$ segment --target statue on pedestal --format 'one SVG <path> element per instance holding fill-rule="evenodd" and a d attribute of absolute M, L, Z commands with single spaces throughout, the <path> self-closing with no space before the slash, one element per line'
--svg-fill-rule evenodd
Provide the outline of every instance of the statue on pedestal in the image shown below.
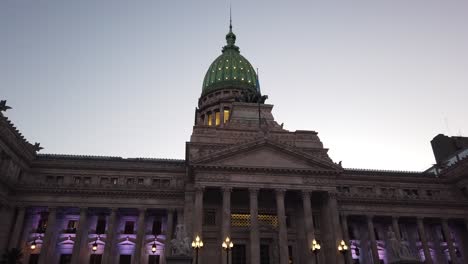
<path fill-rule="evenodd" d="M 181 224 L 176 225 L 175 238 L 171 240 L 171 243 L 174 257 L 175 256 L 191 256 L 192 251 L 190 243 L 190 239 L 187 235 L 185 230 L 185 226 Z"/>
<path fill-rule="evenodd" d="M 392 228 L 393 227 L 389 227 L 387 233 L 386 249 L 389 263 L 419 263 L 418 259 L 414 255 L 411 250 L 407 241 L 403 239 L 399 241 L 396 236 Z"/>

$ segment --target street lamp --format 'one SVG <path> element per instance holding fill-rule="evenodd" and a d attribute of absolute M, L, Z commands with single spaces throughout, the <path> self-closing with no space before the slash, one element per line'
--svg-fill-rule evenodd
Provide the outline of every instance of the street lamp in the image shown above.
<path fill-rule="evenodd" d="M 348 247 L 345 242 L 344 240 L 341 240 L 340 244 L 338 246 L 338 250 L 344 257 L 345 264 L 347 263 L 346 253 L 348 252 Z"/>
<path fill-rule="evenodd" d="M 203 247 L 203 242 L 197 234 L 197 238 L 196 236 L 195 241 L 192 241 L 192 248 L 195 250 L 196 254 L 196 264 L 198 264 L 198 255 L 199 249 Z"/>
<path fill-rule="evenodd" d="M 314 238 L 312 242 L 312 247 L 311 249 L 315 256 L 315 260 L 316 264 L 318 264 L 318 254 L 321 248 L 321 246 Z"/>
<path fill-rule="evenodd" d="M 31 242 L 30 248 L 31 250 L 35 250 L 37 245 L 36 244 L 36 237 L 32 243 Z"/>
<path fill-rule="evenodd" d="M 153 254 L 155 254 L 157 249 L 157 246 L 155 242 L 152 244 L 151 250 Z"/>
<path fill-rule="evenodd" d="M 97 242 L 100 238 L 99 234 L 98 234 L 95 241 L 92 245 L 92 251 L 95 252 L 97 251 L 98 247 L 98 246 Z"/>
<path fill-rule="evenodd" d="M 229 262 L 229 251 L 233 248 L 234 244 L 233 243 L 229 238 L 230 237 L 226 237 L 225 241 L 222 243 L 222 247 L 225 251 L 226 249 L 226 264 L 230 263 Z"/>

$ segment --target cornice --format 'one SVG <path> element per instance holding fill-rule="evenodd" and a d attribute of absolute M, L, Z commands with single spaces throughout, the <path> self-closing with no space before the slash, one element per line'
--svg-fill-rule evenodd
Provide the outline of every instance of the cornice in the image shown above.
<path fill-rule="evenodd" d="M 193 164 L 189 166 L 194 169 L 213 171 L 233 171 L 231 172 L 240 171 L 244 172 L 267 173 L 279 173 L 277 174 L 284 173 L 296 174 L 319 175 L 336 175 L 340 174 L 340 171 L 327 170 L 307 169 L 285 168 L 260 167 L 231 166 L 219 165 L 209 165 L 197 164 Z"/>

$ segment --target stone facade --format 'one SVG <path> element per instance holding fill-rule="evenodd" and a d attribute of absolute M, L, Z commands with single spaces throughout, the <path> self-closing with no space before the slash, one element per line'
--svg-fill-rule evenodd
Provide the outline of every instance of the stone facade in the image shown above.
<path fill-rule="evenodd" d="M 0 110 L 0 249 L 20 248 L 24 253 L 23 263 L 166 263 L 166 257 L 172 256 L 171 243 L 176 226 L 183 224 L 191 240 L 199 236 L 204 244 L 199 253 L 198 263 L 247 264 L 389 263 L 387 229 L 393 229 L 399 244 L 422 263 L 468 263 L 468 150 L 461 150 L 444 163 L 422 172 L 386 171 L 344 168 L 331 160 L 316 131 L 287 131 L 275 121 L 271 111 L 273 106 L 260 101 L 239 100 L 239 96 L 246 98 L 247 90 L 218 83 L 215 90 L 203 95 L 199 100 L 192 136 L 186 146 L 186 159 L 179 160 L 38 154 L 39 146 L 28 143 Z M 234 246 L 228 253 L 220 246 L 227 236 L 233 241 Z M 310 250 L 314 239 L 322 246 L 316 255 Z M 342 240 L 350 249 L 342 254 L 337 248 Z"/>

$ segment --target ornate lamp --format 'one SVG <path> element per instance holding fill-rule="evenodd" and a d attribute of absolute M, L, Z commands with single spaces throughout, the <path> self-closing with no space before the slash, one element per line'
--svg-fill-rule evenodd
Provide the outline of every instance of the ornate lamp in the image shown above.
<path fill-rule="evenodd" d="M 31 242 L 30 248 L 31 250 L 35 250 L 37 246 L 36 243 L 36 237 L 32 243 Z"/>
<path fill-rule="evenodd" d="M 315 263 L 318 264 L 318 254 L 321 248 L 321 245 L 314 239 L 313 239 L 312 243 L 312 247 L 311 250 L 315 256 Z"/>
<path fill-rule="evenodd" d="M 198 264 L 198 254 L 199 248 L 200 250 L 203 246 L 203 242 L 198 235 L 197 235 L 194 241 L 192 241 L 192 245 L 191 243 L 193 249 L 195 250 L 196 254 L 196 264 Z"/>
<path fill-rule="evenodd" d="M 340 244 L 338 246 L 338 251 L 344 256 L 344 260 L 346 264 L 347 262 L 346 253 L 348 252 L 348 248 L 349 249 L 344 240 L 341 240 Z"/>
<path fill-rule="evenodd" d="M 233 243 L 229 238 L 230 237 L 226 237 L 225 241 L 223 241 L 222 246 L 223 249 L 226 250 L 226 264 L 230 263 L 229 262 L 229 251 L 233 248 L 234 244 Z"/>
<path fill-rule="evenodd" d="M 95 252 L 97 251 L 98 247 L 97 241 L 99 240 L 99 234 L 96 238 L 95 242 L 92 244 L 92 251 Z"/>
<path fill-rule="evenodd" d="M 155 254 L 157 249 L 157 246 L 155 242 L 152 244 L 151 250 L 153 254 Z"/>

